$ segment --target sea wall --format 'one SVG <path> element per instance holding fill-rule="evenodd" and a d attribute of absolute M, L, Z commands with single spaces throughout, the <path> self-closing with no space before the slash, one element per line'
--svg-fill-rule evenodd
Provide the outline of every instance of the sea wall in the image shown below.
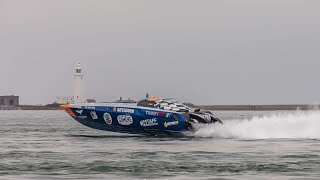
<path fill-rule="evenodd" d="M 238 110 L 253 111 L 266 110 L 264 111 L 284 110 L 310 110 L 319 109 L 319 105 L 313 105 L 298 104 L 294 105 L 204 105 L 198 106 L 202 109 L 209 110 L 232 110 L 236 111 Z M 12 106 L 6 106 L 0 105 L 0 110 L 63 110 L 59 107 L 43 106 L 28 105 Z"/>
<path fill-rule="evenodd" d="M 208 110 L 299 110 L 310 110 L 319 109 L 319 105 L 312 105 L 300 104 L 296 104 L 294 105 L 205 105 L 199 106 L 203 109 Z"/>
<path fill-rule="evenodd" d="M 63 110 L 59 107 L 56 107 L 42 106 L 26 105 L 21 105 L 19 106 L 21 110 Z"/>
<path fill-rule="evenodd" d="M 6 105 L 0 105 L 0 110 L 20 110 L 20 107 L 16 106 Z"/>

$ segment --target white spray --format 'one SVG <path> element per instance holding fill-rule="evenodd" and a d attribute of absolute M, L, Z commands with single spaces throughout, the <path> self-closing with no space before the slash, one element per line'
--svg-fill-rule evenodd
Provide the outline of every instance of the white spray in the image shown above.
<path fill-rule="evenodd" d="M 199 127 L 195 134 L 198 137 L 211 137 L 228 138 L 251 139 L 259 139 L 282 138 L 293 138 L 298 139 L 302 138 L 307 139 L 320 139 L 320 111 L 318 110 L 316 111 L 298 111 L 292 112 L 274 113 L 268 116 L 258 117 L 254 117 L 251 119 L 238 120 L 234 120 L 224 121 L 223 125 L 218 124 L 214 124 L 206 125 Z"/>

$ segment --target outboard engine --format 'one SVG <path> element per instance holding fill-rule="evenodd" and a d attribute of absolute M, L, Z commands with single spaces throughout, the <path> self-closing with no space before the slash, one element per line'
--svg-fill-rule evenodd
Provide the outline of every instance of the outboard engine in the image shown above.
<path fill-rule="evenodd" d="M 209 124 L 216 123 L 223 124 L 223 123 L 220 119 L 216 117 L 209 111 L 205 111 L 195 110 L 195 112 L 190 112 L 189 115 L 189 121 L 187 125 L 190 130 L 192 130 L 194 129 L 192 125 L 193 124 Z"/>
<path fill-rule="evenodd" d="M 214 123 L 218 122 L 218 123 L 222 124 L 222 121 L 218 118 L 214 116 L 211 112 L 192 112 L 194 113 L 190 113 L 190 120 L 193 121 L 197 122 L 198 123 L 207 124 Z"/>

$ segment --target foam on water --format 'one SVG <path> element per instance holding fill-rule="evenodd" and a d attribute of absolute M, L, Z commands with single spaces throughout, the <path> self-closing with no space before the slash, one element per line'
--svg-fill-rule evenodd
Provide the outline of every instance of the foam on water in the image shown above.
<path fill-rule="evenodd" d="M 250 119 L 236 120 L 226 120 L 223 125 L 217 124 L 212 124 L 199 127 L 195 134 L 198 137 L 213 137 L 226 138 L 249 139 L 269 139 L 273 138 L 312 139 L 320 139 L 320 110 L 315 110 L 313 111 L 306 111 L 284 112 L 281 113 L 277 112 L 271 114 L 271 115 L 260 117 L 254 117 Z"/>

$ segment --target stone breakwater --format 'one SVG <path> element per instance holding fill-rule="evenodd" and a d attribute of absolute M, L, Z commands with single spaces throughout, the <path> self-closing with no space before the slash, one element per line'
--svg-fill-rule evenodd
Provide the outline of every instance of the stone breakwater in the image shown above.
<path fill-rule="evenodd" d="M 243 111 L 241 110 L 248 111 L 265 111 L 286 110 L 319 110 L 320 105 L 313 105 L 298 104 L 294 105 L 204 105 L 198 106 L 202 109 L 207 110 L 218 110 Z M 11 106 L 0 105 L 0 110 L 63 110 L 59 107 L 41 106 L 28 105 L 12 106 Z"/>
<path fill-rule="evenodd" d="M 1 105 L 0 106 L 0 110 L 21 110 L 21 108 L 17 106 Z"/>
<path fill-rule="evenodd" d="M 59 107 L 57 107 L 43 106 L 27 105 L 21 105 L 19 106 L 21 110 L 63 110 Z"/>
<path fill-rule="evenodd" d="M 315 105 L 297 104 L 294 104 L 290 105 L 203 105 L 199 107 L 206 110 L 245 110 L 247 111 L 254 110 L 252 111 L 259 110 L 257 111 L 262 110 L 270 111 L 277 110 L 317 110 L 319 109 L 319 105 Z"/>
<path fill-rule="evenodd" d="M 26 105 L 14 106 L 4 105 L 0 105 L 0 110 L 63 110 L 59 107 L 55 107 L 41 106 Z"/>

